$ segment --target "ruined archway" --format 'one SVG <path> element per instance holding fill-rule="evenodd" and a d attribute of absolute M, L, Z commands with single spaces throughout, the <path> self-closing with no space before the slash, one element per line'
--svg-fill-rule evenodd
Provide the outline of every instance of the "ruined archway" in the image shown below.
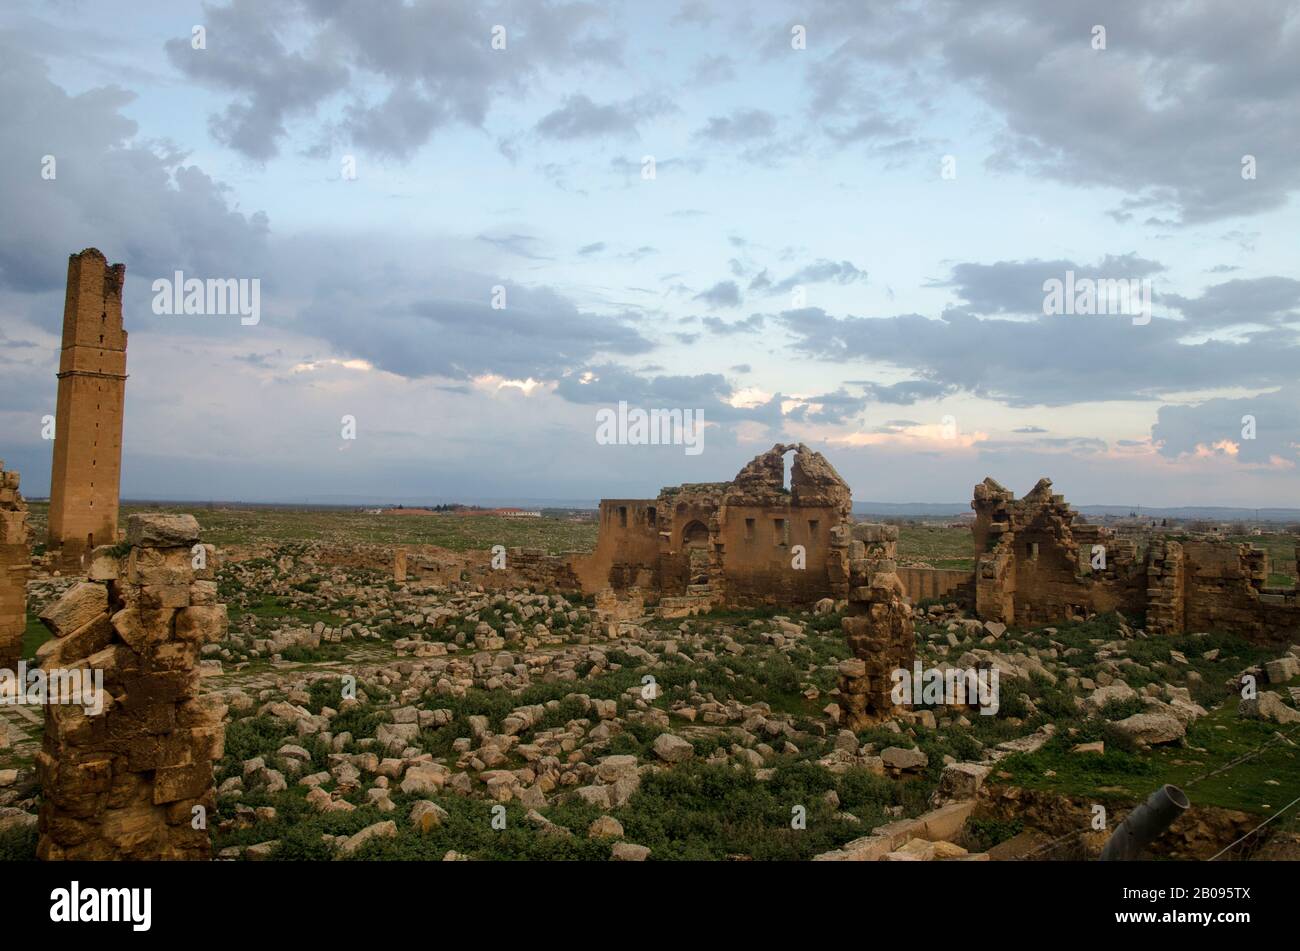
<path fill-rule="evenodd" d="M 688 584 L 701 585 L 709 583 L 710 556 L 710 535 L 708 527 L 701 521 L 697 519 L 686 524 L 682 531 L 682 547 L 687 559 Z"/>
<path fill-rule="evenodd" d="M 682 532 L 682 545 L 683 549 L 700 548 L 707 549 L 709 542 L 709 529 L 702 521 L 695 519 L 684 526 Z"/>

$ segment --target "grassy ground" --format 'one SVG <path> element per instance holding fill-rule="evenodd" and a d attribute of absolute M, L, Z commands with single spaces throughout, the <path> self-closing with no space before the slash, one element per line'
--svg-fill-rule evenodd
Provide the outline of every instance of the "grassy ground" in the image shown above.
<path fill-rule="evenodd" d="M 451 514 L 419 515 L 368 515 L 355 510 L 209 507 L 201 503 L 183 503 L 167 505 L 122 505 L 118 525 L 124 532 L 128 515 L 149 510 L 195 514 L 201 527 L 203 540 L 219 546 L 265 542 L 310 541 L 386 544 L 432 544 L 454 550 L 481 549 L 497 545 L 543 548 L 551 552 L 592 550 L 598 529 L 595 522 L 576 522 L 561 518 L 518 519 L 484 515 L 462 516 Z M 31 522 L 38 538 L 44 538 L 48 504 L 35 502 L 30 504 Z"/>
<path fill-rule="evenodd" d="M 27 623 L 22 642 L 22 657 L 29 660 L 34 658 L 37 649 L 52 636 L 47 628 L 37 619 L 36 615 L 29 612 L 27 616 Z"/>
<path fill-rule="evenodd" d="M 974 565 L 974 555 L 972 537 L 969 528 L 950 528 L 940 525 L 902 525 L 900 529 L 897 551 L 899 562 L 905 564 L 912 561 L 924 561 L 934 568 L 957 569 L 972 569 Z"/>

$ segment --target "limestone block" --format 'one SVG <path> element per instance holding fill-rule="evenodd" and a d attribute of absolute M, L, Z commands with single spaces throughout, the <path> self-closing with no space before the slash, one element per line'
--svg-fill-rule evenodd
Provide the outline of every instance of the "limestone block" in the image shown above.
<path fill-rule="evenodd" d="M 56 637 L 62 637 L 83 627 L 98 615 L 106 613 L 108 609 L 107 590 L 102 584 L 81 582 L 70 589 L 57 601 L 49 605 L 38 617 Z"/>

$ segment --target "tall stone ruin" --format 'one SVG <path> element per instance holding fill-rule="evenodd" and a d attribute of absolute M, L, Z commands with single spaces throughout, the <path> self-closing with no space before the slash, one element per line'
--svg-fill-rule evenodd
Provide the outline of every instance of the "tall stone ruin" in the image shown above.
<path fill-rule="evenodd" d="M 56 564 L 67 569 L 81 567 L 86 554 L 97 545 L 115 543 L 117 534 L 127 338 L 122 313 L 123 264 L 109 265 L 103 254 L 93 247 L 71 256 L 69 261 L 57 395 L 56 422 L 50 494 L 48 550 Z"/>
<path fill-rule="evenodd" d="M 1167 635 L 1201 631 L 1233 631 L 1255 642 L 1288 641 L 1300 625 L 1300 593 L 1294 587 L 1270 588 L 1268 551 L 1214 536 L 1152 537 L 1142 558 L 1135 539 L 1120 537 L 1106 527 L 1086 524 L 1044 478 L 1021 499 L 990 478 L 975 487 L 973 535 L 976 558 L 974 577 L 976 614 L 983 620 L 1024 625 L 1083 619 L 1090 615 L 1117 611 L 1131 618 L 1143 618 L 1149 632 Z"/>
<path fill-rule="evenodd" d="M 22 641 L 26 626 L 26 584 L 30 566 L 30 531 L 27 521 L 28 513 L 26 504 L 19 490 L 19 472 L 4 470 L 4 463 L 0 459 L 0 669 L 16 670 L 21 654 Z"/>
<path fill-rule="evenodd" d="M 191 515 L 131 515 L 128 526 L 129 553 L 119 557 L 108 547 L 97 548 L 90 559 L 89 580 L 75 586 L 39 616 L 55 636 L 37 652 L 43 670 L 78 668 L 103 672 L 102 710 L 92 715 L 80 704 L 46 704 L 43 746 L 35 759 L 42 790 L 37 856 L 44 860 L 207 859 L 212 851 L 207 825 L 216 810 L 212 762 L 223 754 L 225 708 L 215 696 L 199 697 L 200 646 L 225 636 L 228 609 L 218 601 L 214 549 L 198 544 L 198 524 Z"/>
<path fill-rule="evenodd" d="M 840 527 L 838 551 L 847 548 L 848 576 L 848 610 L 841 623 L 850 648 L 855 656 L 841 663 L 839 688 L 845 725 L 854 731 L 900 712 L 892 699 L 893 672 L 900 669 L 910 671 L 915 658 L 915 636 L 912 610 L 896 572 L 897 527 L 883 524 L 859 524 Z M 851 529 L 851 540 L 845 545 L 845 536 Z"/>

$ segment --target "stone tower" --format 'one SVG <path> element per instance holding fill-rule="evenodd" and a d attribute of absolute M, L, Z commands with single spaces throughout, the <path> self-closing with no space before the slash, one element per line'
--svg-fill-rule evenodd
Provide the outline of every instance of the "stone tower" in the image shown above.
<path fill-rule="evenodd" d="M 80 566 L 83 556 L 95 545 L 115 543 L 117 530 L 127 335 L 123 328 L 122 295 L 125 265 L 109 265 L 101 251 L 91 248 L 71 256 L 69 262 L 58 385 L 55 438 L 50 494 L 48 548 L 63 566 Z"/>

